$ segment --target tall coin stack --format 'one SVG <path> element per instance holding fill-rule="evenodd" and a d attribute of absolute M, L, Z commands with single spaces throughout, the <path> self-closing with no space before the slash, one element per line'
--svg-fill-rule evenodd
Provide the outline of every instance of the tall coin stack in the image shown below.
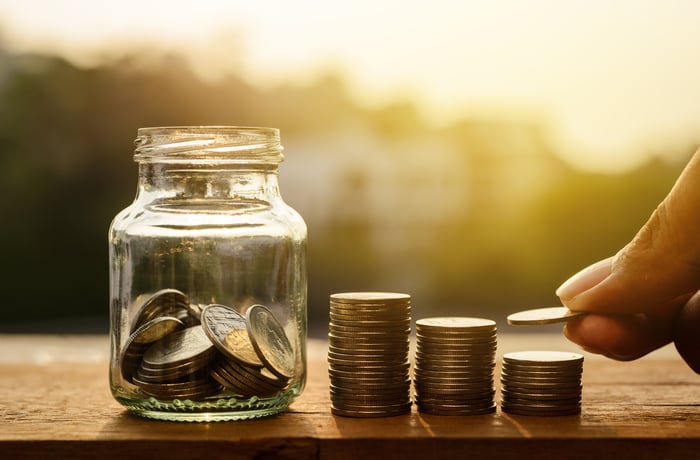
<path fill-rule="evenodd" d="M 420 412 L 438 415 L 474 415 L 490 413 L 495 411 L 493 374 L 497 344 L 497 330 L 495 322 L 487 319 L 459 317 L 422 318 L 416 322 L 416 348 L 414 374 L 415 401 Z"/>
<path fill-rule="evenodd" d="M 525 351 L 504 354 L 501 377 L 502 389 L 501 409 L 505 412 L 520 415 L 547 416 L 572 415 L 580 413 L 582 388 L 581 382 L 583 362 L 583 356 L 577 353 L 550 351 Z"/>
<path fill-rule="evenodd" d="M 330 297 L 329 348 L 328 354 L 330 385 L 331 409 L 333 414 L 352 417 L 381 417 L 398 415 L 410 412 L 411 407 L 410 390 L 410 370 L 409 351 L 411 324 L 410 295 L 399 293 L 365 292 L 332 294 Z"/>

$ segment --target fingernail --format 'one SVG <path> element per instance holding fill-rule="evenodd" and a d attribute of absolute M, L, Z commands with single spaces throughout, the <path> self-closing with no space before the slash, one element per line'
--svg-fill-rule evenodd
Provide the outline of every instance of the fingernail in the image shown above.
<path fill-rule="evenodd" d="M 599 283 L 609 275 L 611 270 L 611 265 L 613 256 L 593 264 L 585 268 L 574 275 L 557 288 L 555 294 L 565 303 L 575 297 L 591 288 Z"/>

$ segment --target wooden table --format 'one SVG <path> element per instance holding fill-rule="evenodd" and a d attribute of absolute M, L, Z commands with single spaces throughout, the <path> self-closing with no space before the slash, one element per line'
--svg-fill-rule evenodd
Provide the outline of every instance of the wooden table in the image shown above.
<path fill-rule="evenodd" d="M 619 363 L 586 355 L 582 415 L 553 418 L 514 416 L 499 412 L 489 415 L 453 417 L 424 415 L 417 412 L 397 417 L 366 419 L 336 417 L 330 411 L 324 341 L 310 340 L 308 387 L 287 413 L 263 419 L 238 422 L 204 423 L 161 422 L 138 418 L 126 412 L 110 395 L 107 379 L 107 337 L 0 336 L 0 458 L 113 458 L 121 460 L 140 458 L 188 459 L 225 458 L 438 459 L 472 458 L 561 459 L 620 458 L 649 459 L 672 458 L 700 458 L 700 376 L 693 373 L 667 348 L 633 363 Z M 499 352 L 532 349 L 575 349 L 559 336 L 514 336 L 499 337 Z"/>

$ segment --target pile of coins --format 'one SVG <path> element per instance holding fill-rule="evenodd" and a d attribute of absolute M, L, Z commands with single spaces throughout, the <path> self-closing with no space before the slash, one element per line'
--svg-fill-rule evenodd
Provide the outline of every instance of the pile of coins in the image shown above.
<path fill-rule="evenodd" d="M 494 398 L 495 392 L 493 375 L 497 342 L 497 330 L 495 322 L 487 319 L 459 317 L 423 318 L 416 322 L 416 349 L 414 371 L 415 399 L 419 411 L 436 415 L 473 415 L 490 413 L 496 410 Z"/>
<path fill-rule="evenodd" d="M 412 402 L 410 396 L 410 370 L 409 351 L 411 324 L 410 296 L 406 294 L 365 292 L 367 293 L 341 293 L 330 295 L 329 347 L 328 356 L 330 381 L 331 411 L 337 415 L 355 417 L 380 417 L 398 415 L 410 412 Z"/>
<path fill-rule="evenodd" d="M 581 384 L 583 356 L 576 353 L 552 351 L 525 351 L 504 354 L 503 358 L 501 378 L 501 409 L 505 412 L 521 415 L 548 416 L 573 415 L 581 412 Z"/>
<path fill-rule="evenodd" d="M 139 386 L 145 394 L 161 399 L 201 399 L 217 393 L 221 390 L 221 385 L 208 377 L 207 368 L 215 356 L 216 351 L 212 343 L 206 336 L 201 324 L 172 333 L 157 341 L 145 351 L 132 382 Z"/>
<path fill-rule="evenodd" d="M 213 304 L 205 306 L 191 305 L 185 293 L 172 289 L 164 289 L 153 294 L 140 297 L 134 307 L 138 312 L 120 357 L 121 373 L 125 380 L 137 386 L 144 395 L 161 399 L 203 399 L 218 394 L 225 388 L 235 395 L 244 397 L 273 395 L 287 386 L 295 371 L 294 351 L 281 325 L 267 308 L 261 305 L 251 305 L 244 316 L 228 306 Z"/>

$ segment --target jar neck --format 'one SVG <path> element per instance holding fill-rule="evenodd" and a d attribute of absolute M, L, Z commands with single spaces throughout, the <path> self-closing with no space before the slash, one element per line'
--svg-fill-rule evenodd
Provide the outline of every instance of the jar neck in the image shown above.
<path fill-rule="evenodd" d="M 196 199 L 233 200 L 240 199 L 270 202 L 280 197 L 277 165 L 245 165 L 219 164 L 209 165 L 185 164 L 167 164 L 146 162 L 139 164 L 139 181 L 137 197 L 143 199 L 156 199 L 160 198 L 189 200 Z"/>
<path fill-rule="evenodd" d="M 185 199 L 243 200 L 270 201 L 279 198 L 278 165 L 283 159 L 278 130 L 271 128 L 228 127 L 220 126 L 188 127 L 142 128 L 138 130 L 134 158 L 139 164 L 139 183 L 137 199 L 149 200 L 163 198 L 170 200 Z"/>

